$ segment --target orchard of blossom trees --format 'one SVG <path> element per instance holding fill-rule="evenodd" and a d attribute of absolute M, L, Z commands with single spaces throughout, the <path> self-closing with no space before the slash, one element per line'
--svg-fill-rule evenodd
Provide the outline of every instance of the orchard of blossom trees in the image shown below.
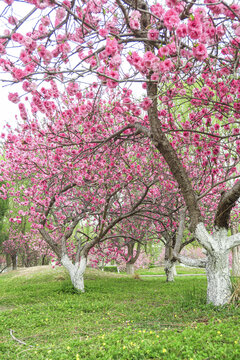
<path fill-rule="evenodd" d="M 240 196 L 239 164 L 240 156 L 240 5 L 234 2 L 210 0 L 169 0 L 156 2 L 144 0 L 21 0 L 3 0 L 1 7 L 0 65 L 2 81 L 9 86 L 9 100 L 20 108 L 17 129 L 10 124 L 2 136 L 4 140 L 1 164 L 1 198 L 11 199 L 26 209 L 32 232 L 39 239 L 38 233 L 69 272 L 73 285 L 84 292 L 83 278 L 88 256 L 105 251 L 115 259 L 122 254 L 130 265 L 142 245 L 155 239 L 164 239 L 167 246 L 167 274 L 177 259 L 187 264 L 206 267 L 207 277 L 207 302 L 221 306 L 228 302 L 232 291 L 228 259 L 230 250 L 240 245 L 238 200 Z M 181 254 L 182 246 L 195 238 L 205 250 L 207 258 L 191 261 Z M 134 244 L 141 244 L 134 253 Z M 121 249 L 127 246 L 128 254 Z"/>

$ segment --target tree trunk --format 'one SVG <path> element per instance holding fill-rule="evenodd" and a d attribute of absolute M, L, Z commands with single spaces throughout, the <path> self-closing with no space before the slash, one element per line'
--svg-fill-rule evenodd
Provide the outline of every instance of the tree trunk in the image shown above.
<path fill-rule="evenodd" d="M 17 269 L 17 255 L 15 254 L 16 255 L 11 255 L 12 265 L 12 269 L 15 270 Z"/>
<path fill-rule="evenodd" d="M 171 261 L 172 260 L 167 260 L 165 263 L 165 268 L 164 268 L 166 276 L 166 281 L 169 282 L 173 282 L 174 280 L 174 276 L 176 275 L 176 271 L 175 262 Z"/>
<path fill-rule="evenodd" d="M 240 247 L 238 246 L 232 249 L 232 276 L 240 276 Z"/>
<path fill-rule="evenodd" d="M 134 264 L 128 263 L 126 263 L 126 273 L 130 275 L 134 275 L 135 270 L 134 269 Z"/>
<path fill-rule="evenodd" d="M 74 264 L 72 262 L 67 255 L 65 255 L 61 258 L 61 262 L 64 267 L 68 270 L 71 280 L 72 284 L 73 284 L 74 288 L 81 292 L 85 292 L 84 285 L 84 274 L 86 269 L 87 259 L 86 257 L 82 256 L 80 260 L 81 261 Z"/>
<path fill-rule="evenodd" d="M 6 260 L 7 268 L 10 268 L 11 266 L 11 256 L 8 254 L 6 254 Z"/>
<path fill-rule="evenodd" d="M 219 250 L 219 252 L 215 251 L 211 254 L 208 254 L 206 265 L 207 285 L 207 303 L 210 303 L 216 306 L 219 306 L 227 304 L 231 296 L 232 288 L 230 277 L 229 264 L 229 251 L 223 251 Z"/>

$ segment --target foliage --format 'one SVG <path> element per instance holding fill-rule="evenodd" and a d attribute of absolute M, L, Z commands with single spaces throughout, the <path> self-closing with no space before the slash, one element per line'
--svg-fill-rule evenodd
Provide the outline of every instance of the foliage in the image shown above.
<path fill-rule="evenodd" d="M 114 272 L 117 273 L 118 271 L 118 267 L 115 265 L 116 266 L 112 265 L 114 266 L 109 265 L 104 267 L 104 271 L 110 272 Z"/>
<path fill-rule="evenodd" d="M 240 308 L 228 306 L 217 309 L 209 305 L 205 305 L 204 294 L 207 280 L 197 277 L 176 279 L 177 285 L 167 283 L 161 278 L 135 280 L 126 276 L 101 272 L 92 269 L 87 271 L 86 280 L 87 293 L 80 296 L 74 290 L 63 268 L 52 270 L 46 267 L 8 273 L 0 277 L 1 292 L 0 309 L 1 338 L 0 353 L 4 360 L 20 359 L 39 360 L 99 359 L 104 360 L 147 360 L 151 359 L 190 360 L 216 359 L 237 360 L 240 354 L 239 327 Z M 28 345 L 22 345 L 10 337 L 11 328 L 15 337 Z M 180 293 L 180 301 L 176 300 Z"/>
<path fill-rule="evenodd" d="M 233 292 L 230 299 L 230 303 L 237 304 L 239 304 L 240 302 L 240 281 L 239 277 L 238 277 L 234 279 L 233 286 Z"/>

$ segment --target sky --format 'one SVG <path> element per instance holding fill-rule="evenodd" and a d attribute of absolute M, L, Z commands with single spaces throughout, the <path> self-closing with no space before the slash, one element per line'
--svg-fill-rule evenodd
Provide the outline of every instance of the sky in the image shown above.
<path fill-rule="evenodd" d="M 17 92 L 12 90 L 14 90 L 13 88 L 11 91 L 11 87 L 0 87 L 0 132 L 4 131 L 4 126 L 7 122 L 13 126 L 16 124 L 15 115 L 19 113 L 17 105 L 12 103 L 8 100 L 8 93 L 11 92 Z"/>
<path fill-rule="evenodd" d="M 14 126 L 15 123 L 16 125 L 15 116 L 18 112 L 18 106 L 15 104 L 11 103 L 8 99 L 8 93 L 11 92 L 16 92 L 18 91 L 14 85 L 14 87 L 8 86 L 6 86 L 4 82 L 1 81 L 2 77 L 3 79 L 3 74 L 0 69 L 0 134 L 3 130 L 3 128 L 6 123 L 7 122 L 13 126 Z M 1 16 L 3 20 L 4 14 L 4 10 L 6 6 L 6 3 L 1 0 L 0 1 L 0 35 L 2 35 L 5 28 L 5 24 L 4 26 L 5 21 L 1 21 Z M 21 3 L 18 4 L 16 1 L 17 14 L 21 19 L 21 17 L 24 13 L 23 4 Z"/>

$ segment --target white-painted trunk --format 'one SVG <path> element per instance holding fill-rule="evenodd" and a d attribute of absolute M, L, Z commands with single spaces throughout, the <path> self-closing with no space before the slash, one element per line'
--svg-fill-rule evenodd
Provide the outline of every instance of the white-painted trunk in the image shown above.
<path fill-rule="evenodd" d="M 134 264 L 126 263 L 126 273 L 130 275 L 134 275 L 135 271 L 134 268 Z"/>
<path fill-rule="evenodd" d="M 240 275 L 240 248 L 239 246 L 232 248 L 232 276 L 236 276 L 239 277 Z"/>
<path fill-rule="evenodd" d="M 231 295 L 232 287 L 230 278 L 229 263 L 229 251 L 220 252 L 222 251 L 216 252 L 215 250 L 213 254 L 208 254 L 206 265 L 207 285 L 207 303 L 210 303 L 216 306 L 219 306 L 227 304 Z"/>
<path fill-rule="evenodd" d="M 166 281 L 168 282 L 172 282 L 174 281 L 174 277 L 177 273 L 176 274 L 176 269 L 175 262 L 169 261 L 171 260 L 166 260 L 165 264 L 165 268 L 164 268 L 166 276 Z"/>
<path fill-rule="evenodd" d="M 228 303 L 231 295 L 232 289 L 229 266 L 229 252 L 234 243 L 234 238 L 229 240 L 227 229 L 223 228 L 217 230 L 211 235 L 208 233 L 203 223 L 197 225 L 195 234 L 197 238 L 207 251 L 206 269 L 207 281 L 207 302 L 216 306 L 220 306 L 224 305 Z"/>
<path fill-rule="evenodd" d="M 86 268 L 87 262 L 87 258 L 85 257 L 81 257 L 80 262 L 78 262 L 74 264 L 72 262 L 67 255 L 65 255 L 61 258 L 61 262 L 64 267 L 68 270 L 71 280 L 72 284 L 73 284 L 74 288 L 82 292 L 84 292 L 84 275 Z"/>

